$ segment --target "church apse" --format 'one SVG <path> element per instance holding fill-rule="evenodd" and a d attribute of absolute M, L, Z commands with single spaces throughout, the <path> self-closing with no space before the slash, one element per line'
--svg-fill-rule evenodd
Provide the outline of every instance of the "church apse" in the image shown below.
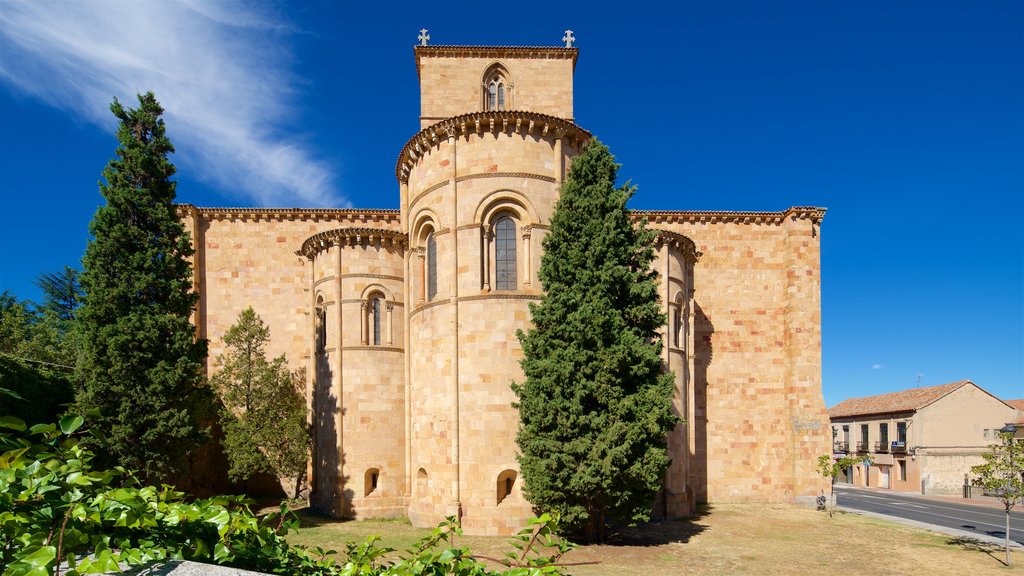
<path fill-rule="evenodd" d="M 311 505 L 331 515 L 358 517 L 407 516 L 415 526 L 430 526 L 449 515 L 460 517 L 466 534 L 511 534 L 522 528 L 535 511 L 522 493 L 514 439 L 519 422 L 510 383 L 522 380 L 517 330 L 530 328 L 529 303 L 541 299 L 539 271 L 543 245 L 562 181 L 592 134 L 574 122 L 573 79 L 578 51 L 572 47 L 419 46 L 414 49 L 421 99 L 418 129 L 400 149 L 395 167 L 397 210 L 362 209 L 178 208 L 196 234 L 196 284 L 202 299 L 196 318 L 199 333 L 211 340 L 211 353 L 240 310 L 252 305 L 271 326 L 270 355 L 286 354 L 293 369 L 305 366 L 314 440 Z M 814 455 L 830 451 L 821 385 L 819 226 L 825 209 L 798 206 L 778 212 L 652 210 L 633 213 L 658 231 L 656 268 L 666 316 L 664 360 L 677 379 L 676 412 L 688 421 L 667 438 L 672 462 L 656 512 L 678 518 L 705 501 L 789 501 L 826 487 L 810 468 Z"/>

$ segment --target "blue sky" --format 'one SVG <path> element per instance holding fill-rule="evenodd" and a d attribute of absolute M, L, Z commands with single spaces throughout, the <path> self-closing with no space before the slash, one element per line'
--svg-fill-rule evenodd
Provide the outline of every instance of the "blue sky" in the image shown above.
<path fill-rule="evenodd" d="M 429 28 L 432 44 L 558 46 L 565 29 L 573 29 L 580 52 L 575 78 L 575 120 L 607 143 L 622 164 L 620 175 L 640 186 L 633 207 L 666 209 L 781 210 L 797 204 L 828 207 L 822 229 L 823 385 L 826 402 L 915 387 L 969 378 L 1001 398 L 1024 398 L 1024 4 L 1018 1 L 954 2 L 949 1 L 578 3 L 483 3 L 199 2 L 29 2 L 0 0 L 0 198 L 5 212 L 0 229 L 0 286 L 25 299 L 40 297 L 32 281 L 42 273 L 80 265 L 92 214 L 102 201 L 96 184 L 116 145 L 110 99 L 132 104 L 137 91 L 153 90 L 165 108 L 169 135 L 175 144 L 179 201 L 205 206 L 313 206 L 397 208 L 394 165 L 402 144 L 418 130 L 418 89 L 412 50 L 419 28 Z"/>

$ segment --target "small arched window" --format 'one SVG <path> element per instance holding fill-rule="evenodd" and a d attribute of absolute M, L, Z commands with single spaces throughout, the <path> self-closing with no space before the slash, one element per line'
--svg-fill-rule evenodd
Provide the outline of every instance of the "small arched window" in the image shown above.
<path fill-rule="evenodd" d="M 502 216 L 495 222 L 495 290 L 513 290 L 517 288 L 516 276 L 517 272 L 516 259 L 516 227 L 515 222 L 510 216 Z"/>
<path fill-rule="evenodd" d="M 427 472 L 423 467 L 418 469 L 415 487 L 415 496 L 418 498 L 426 498 L 428 490 L 428 476 Z"/>
<path fill-rule="evenodd" d="M 511 495 L 513 487 L 517 478 L 517 474 L 516 471 L 510 469 L 502 472 L 497 479 L 497 483 L 496 504 L 501 504 L 505 498 Z"/>
<path fill-rule="evenodd" d="M 379 481 L 379 469 L 375 468 L 370 468 L 365 472 L 364 479 L 364 496 L 368 496 L 377 489 Z"/>
<path fill-rule="evenodd" d="M 427 237 L 427 252 L 426 257 L 427 275 L 427 301 L 433 300 L 437 294 L 437 248 L 434 233 L 430 232 Z"/>

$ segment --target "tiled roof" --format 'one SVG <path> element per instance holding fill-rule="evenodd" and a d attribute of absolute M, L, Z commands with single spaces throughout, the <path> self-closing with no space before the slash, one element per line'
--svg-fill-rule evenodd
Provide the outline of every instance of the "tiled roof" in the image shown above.
<path fill-rule="evenodd" d="M 1004 402 L 1014 408 L 1018 410 L 1019 413 L 1018 416 L 1013 423 L 1019 425 L 1024 424 L 1024 399 L 1017 399 L 1015 400 L 1005 400 Z"/>
<path fill-rule="evenodd" d="M 1024 411 L 1024 399 L 1018 399 L 1014 400 L 1005 400 L 1004 402 L 1018 410 Z"/>
<path fill-rule="evenodd" d="M 965 385 L 973 384 L 969 379 L 946 384 L 872 396 L 846 399 L 828 410 L 830 418 L 865 415 L 907 412 L 918 410 L 930 404 Z"/>

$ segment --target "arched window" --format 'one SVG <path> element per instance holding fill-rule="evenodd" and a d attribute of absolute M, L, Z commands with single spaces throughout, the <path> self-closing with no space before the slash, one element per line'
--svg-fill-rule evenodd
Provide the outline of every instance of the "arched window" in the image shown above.
<path fill-rule="evenodd" d="M 505 110 L 509 108 L 512 87 L 509 78 L 507 70 L 499 64 L 493 64 L 485 73 L 483 79 L 484 111 L 488 111 Z"/>
<path fill-rule="evenodd" d="M 429 486 L 428 485 L 428 474 L 424 468 L 419 468 L 415 486 L 415 496 L 418 498 L 426 498 Z"/>
<path fill-rule="evenodd" d="M 427 276 L 427 301 L 433 300 L 437 294 L 437 248 L 434 233 L 430 232 L 427 237 L 427 252 L 426 256 Z"/>
<path fill-rule="evenodd" d="M 516 244 L 516 223 L 510 216 L 501 216 L 495 223 L 495 290 L 513 290 L 517 289 Z"/>
<path fill-rule="evenodd" d="M 509 469 L 502 472 L 497 479 L 497 483 L 496 504 L 501 504 L 503 500 L 511 494 L 511 492 L 517 478 L 517 472 Z"/>
<path fill-rule="evenodd" d="M 683 300 L 681 295 L 678 295 L 675 300 L 675 305 L 673 313 L 672 345 L 677 348 L 682 347 L 684 342 L 683 305 Z"/>
<path fill-rule="evenodd" d="M 372 297 L 371 306 L 373 339 L 373 345 L 380 345 L 382 341 L 381 336 L 381 331 L 382 321 L 381 317 L 382 307 L 382 298 L 378 296 Z"/>
<path fill-rule="evenodd" d="M 365 472 L 364 479 L 364 496 L 368 496 L 377 489 L 379 480 L 379 469 L 375 468 L 370 468 Z"/>

